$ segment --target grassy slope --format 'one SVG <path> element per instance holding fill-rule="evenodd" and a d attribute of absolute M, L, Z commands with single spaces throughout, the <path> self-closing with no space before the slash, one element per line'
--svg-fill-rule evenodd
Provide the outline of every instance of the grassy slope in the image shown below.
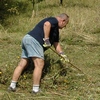
<path fill-rule="evenodd" d="M 99 18 L 100 13 L 98 10 L 100 5 L 100 1 L 98 0 L 90 0 L 81 0 L 83 1 L 77 0 L 64 0 L 64 4 L 63 6 L 59 6 L 58 4 L 58 0 L 51 0 L 48 4 L 47 1 L 49 0 L 45 0 L 45 2 L 42 2 L 38 4 L 35 8 L 37 12 L 35 17 L 34 18 L 28 17 L 18 16 L 8 19 L 12 21 L 9 28 L 8 26 L 7 30 L 0 26 L 0 68 L 3 72 L 0 77 L 0 97 L 4 100 L 18 100 L 16 99 L 22 100 L 26 100 L 24 99 L 31 100 L 99 100 L 100 98 L 100 77 L 99 79 L 100 73 L 100 69 L 99 71 L 100 63 L 100 37 L 100 22 L 99 24 L 100 16 Z M 46 51 L 46 63 L 47 71 L 48 73 L 44 72 L 44 76 L 42 80 L 41 81 L 41 89 L 44 91 L 40 94 L 36 95 L 32 95 L 28 92 L 31 90 L 32 84 L 32 71 L 27 71 L 29 72 L 25 73 L 20 77 L 18 85 L 18 89 L 16 93 L 10 93 L 6 92 L 6 90 L 9 85 L 13 71 L 17 64 L 20 59 L 19 59 L 21 51 L 21 50 L 20 46 L 22 37 L 40 20 L 45 17 L 50 16 L 54 16 L 63 12 L 67 13 L 70 17 L 70 22 L 66 29 L 61 30 L 61 43 L 65 52 L 68 56 L 73 64 L 79 68 L 87 75 L 88 75 L 89 80 L 87 80 L 85 76 L 82 76 L 80 72 L 75 69 L 72 69 L 70 65 L 63 63 L 59 62 L 59 57 L 50 50 Z M 65 68 L 63 71 L 63 67 L 69 66 L 69 68 Z M 53 76 L 56 76 L 55 79 L 52 79 Z"/>

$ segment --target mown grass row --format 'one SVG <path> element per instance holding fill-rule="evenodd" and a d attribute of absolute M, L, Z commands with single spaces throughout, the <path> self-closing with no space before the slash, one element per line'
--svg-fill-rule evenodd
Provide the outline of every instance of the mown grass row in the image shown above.
<path fill-rule="evenodd" d="M 18 100 L 16 99 L 25 100 L 25 99 L 32 100 L 65 100 L 99 100 L 100 98 L 99 94 L 100 90 L 100 84 L 99 86 L 100 80 L 99 75 L 100 55 L 99 53 L 100 49 L 100 33 L 100 25 L 99 20 L 100 20 L 99 16 L 100 12 L 98 11 L 100 2 L 98 1 L 100 0 L 95 1 L 95 0 L 82 0 L 64 0 L 64 2 L 63 6 L 59 6 L 58 1 L 59 0 L 53 0 L 48 3 L 47 0 L 44 1 L 39 3 L 35 5 L 36 9 L 36 14 L 33 18 L 30 12 L 27 17 L 27 13 L 23 15 L 16 16 L 12 16 L 12 17 L 8 19 L 9 24 L 5 27 L 0 26 L 0 95 L 2 98 L 2 100 Z M 21 76 L 18 83 L 18 89 L 16 93 L 9 93 L 6 91 L 9 85 L 14 70 L 18 63 L 20 59 L 21 49 L 21 40 L 25 34 L 35 26 L 35 24 L 43 18 L 49 16 L 55 16 L 63 12 L 67 13 L 70 17 L 70 21 L 68 25 L 65 29 L 59 31 L 61 32 L 60 36 L 61 44 L 66 54 L 74 65 L 81 69 L 88 77 L 89 81 L 87 80 L 86 76 L 84 76 L 76 69 L 71 67 L 71 65 L 60 61 L 60 60 L 59 56 L 54 53 L 53 51 L 49 50 L 45 52 L 46 61 L 45 68 L 43 71 L 43 75 L 41 80 L 41 84 L 42 94 L 34 95 L 34 96 L 30 94 L 30 93 L 32 86 L 32 72 L 33 66 L 32 62 L 28 65 L 29 67 L 24 72 Z M 38 10 L 37 8 L 38 5 Z"/>

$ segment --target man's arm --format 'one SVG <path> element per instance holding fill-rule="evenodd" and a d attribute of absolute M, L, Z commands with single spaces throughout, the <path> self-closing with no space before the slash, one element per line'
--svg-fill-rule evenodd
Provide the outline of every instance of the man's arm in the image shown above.
<path fill-rule="evenodd" d="M 44 42 L 43 46 L 46 47 L 50 47 L 51 45 L 49 40 L 49 36 L 51 27 L 51 23 L 47 21 L 44 23 L 43 30 L 44 28 L 44 39 L 43 37 Z"/>
<path fill-rule="evenodd" d="M 62 48 L 59 42 L 55 42 L 54 45 L 55 50 L 60 54 L 62 52 L 63 52 Z"/>
<path fill-rule="evenodd" d="M 46 39 L 50 38 L 49 37 L 51 26 L 50 22 L 46 21 L 44 24 L 44 38 Z"/>
<path fill-rule="evenodd" d="M 64 53 L 59 42 L 55 42 L 54 44 L 55 50 L 56 50 L 58 54 L 60 54 L 61 57 L 64 58 L 65 61 L 68 62 L 69 62 L 69 59 L 68 58 Z"/>

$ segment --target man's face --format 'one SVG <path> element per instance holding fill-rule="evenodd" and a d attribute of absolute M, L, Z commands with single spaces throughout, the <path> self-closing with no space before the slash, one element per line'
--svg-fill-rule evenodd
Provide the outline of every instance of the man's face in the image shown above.
<path fill-rule="evenodd" d="M 66 27 L 67 23 L 68 25 L 69 20 L 66 20 L 62 19 L 60 20 L 58 26 L 59 24 L 59 29 L 61 29 L 65 27 Z"/>

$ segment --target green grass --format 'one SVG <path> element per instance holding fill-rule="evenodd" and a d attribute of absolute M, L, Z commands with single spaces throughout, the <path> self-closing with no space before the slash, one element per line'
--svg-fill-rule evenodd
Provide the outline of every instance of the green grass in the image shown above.
<path fill-rule="evenodd" d="M 31 17 L 31 12 L 27 14 L 28 13 L 21 15 L 12 17 L 8 19 L 7 20 L 7 25 L 6 27 L 0 26 L 0 72 L 2 72 L 0 75 L 0 100 L 100 100 L 100 69 L 99 71 L 100 63 L 100 22 L 99 24 L 100 16 L 99 18 L 100 13 L 98 9 L 100 8 L 100 1 L 98 0 L 80 0 L 64 0 L 64 2 L 63 6 L 59 6 L 58 1 L 59 0 L 51 0 L 48 4 L 46 0 L 42 2 L 41 2 L 36 5 L 35 4 L 36 15 L 33 17 Z M 81 72 L 74 68 L 69 64 L 60 61 L 60 58 L 53 51 L 49 50 L 45 52 L 46 60 L 45 68 L 43 72 L 43 76 L 41 80 L 41 87 L 42 93 L 36 95 L 32 95 L 30 92 L 32 88 L 32 68 L 30 66 L 32 66 L 32 62 L 29 66 L 29 69 L 26 70 L 21 76 L 18 82 L 18 87 L 17 92 L 13 93 L 11 93 L 7 92 L 7 89 L 10 83 L 13 72 L 18 63 L 20 59 L 21 51 L 21 40 L 25 34 L 35 26 L 35 24 L 43 18 L 49 16 L 55 16 L 63 12 L 67 13 L 70 17 L 70 21 L 66 28 L 62 30 L 60 30 L 60 36 L 61 44 L 64 50 L 66 55 L 68 55 L 68 56 L 71 61 L 71 63 L 80 69 L 86 74 L 84 76 Z"/>

